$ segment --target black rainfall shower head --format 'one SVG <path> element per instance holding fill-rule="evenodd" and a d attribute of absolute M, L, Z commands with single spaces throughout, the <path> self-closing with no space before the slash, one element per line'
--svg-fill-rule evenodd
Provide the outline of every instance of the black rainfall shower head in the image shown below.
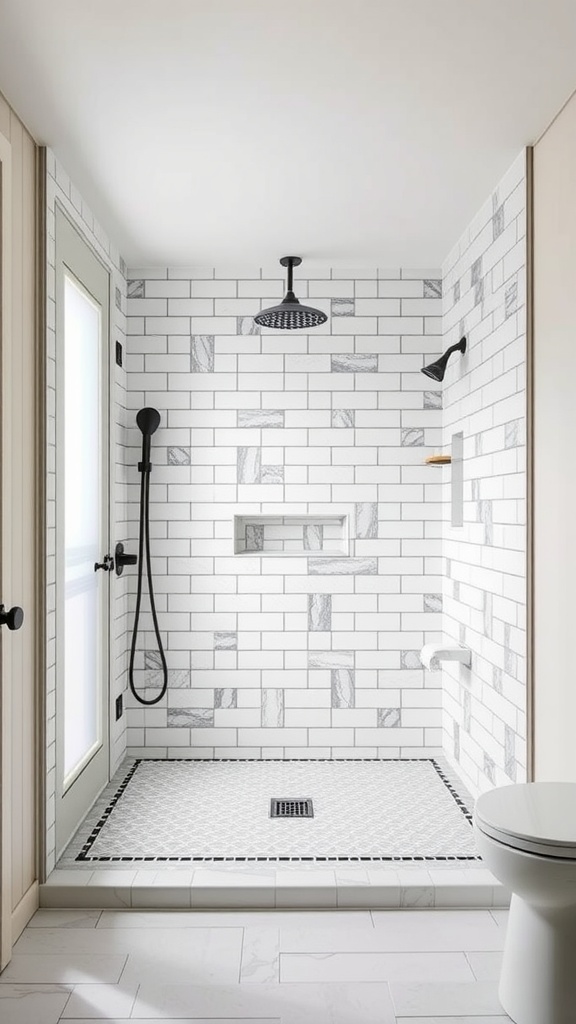
<path fill-rule="evenodd" d="M 437 361 L 422 368 L 421 372 L 427 376 L 438 382 L 442 381 L 444 377 L 447 364 L 452 353 L 459 350 L 463 355 L 466 351 L 466 338 L 462 337 L 460 341 L 449 348 Z"/>
<path fill-rule="evenodd" d="M 155 433 L 160 423 L 161 418 L 159 413 L 155 408 L 148 407 L 140 410 L 137 414 L 136 419 L 137 425 L 144 436 L 150 436 Z"/>
<path fill-rule="evenodd" d="M 293 267 L 300 265 L 302 261 L 300 257 L 289 256 L 280 259 L 281 265 L 288 268 L 287 292 L 281 304 L 263 310 L 254 317 L 255 322 L 261 326 L 283 330 L 299 329 L 319 326 L 327 321 L 327 315 L 322 311 L 301 304 L 294 294 L 293 289 Z"/>

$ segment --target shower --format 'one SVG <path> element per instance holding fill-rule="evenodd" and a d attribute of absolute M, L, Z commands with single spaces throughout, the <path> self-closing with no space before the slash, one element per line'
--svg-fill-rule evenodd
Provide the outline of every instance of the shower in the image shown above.
<path fill-rule="evenodd" d="M 302 264 L 302 258 L 295 256 L 287 256 L 280 259 L 280 264 L 288 269 L 287 286 L 287 292 L 282 302 L 278 305 L 263 310 L 253 318 L 255 323 L 261 326 L 282 330 L 287 330 L 307 328 L 321 325 L 327 321 L 327 315 L 320 310 L 301 304 L 294 294 L 293 289 L 293 268 Z"/>
<path fill-rule="evenodd" d="M 460 341 L 452 346 L 436 361 L 421 369 L 422 373 L 440 383 L 444 378 L 446 367 L 450 357 L 454 352 L 459 351 L 464 355 L 467 346 L 466 337 L 462 337 Z"/>
<path fill-rule="evenodd" d="M 150 533 L 149 510 L 150 478 L 152 467 L 151 460 L 151 439 L 160 424 L 160 414 L 155 408 L 143 408 L 137 413 L 136 422 L 142 434 L 142 449 L 141 460 L 138 464 L 138 470 L 141 474 L 140 483 L 139 548 L 138 552 L 137 593 L 129 666 L 129 684 L 131 692 L 139 703 L 149 706 L 156 704 L 164 697 L 167 689 L 168 670 L 159 628 L 155 603 L 150 555 Z M 149 701 L 137 693 L 134 682 L 134 665 L 142 596 L 144 565 L 144 556 L 146 560 L 146 571 L 149 597 L 155 634 L 162 667 L 163 681 L 159 694 Z"/>

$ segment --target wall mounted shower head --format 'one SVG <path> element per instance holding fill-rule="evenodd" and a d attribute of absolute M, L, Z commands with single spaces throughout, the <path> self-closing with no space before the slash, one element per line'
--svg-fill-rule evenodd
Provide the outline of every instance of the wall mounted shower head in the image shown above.
<path fill-rule="evenodd" d="M 452 346 L 437 360 L 433 363 L 420 369 L 422 373 L 440 383 L 444 377 L 447 364 L 452 353 L 459 350 L 463 355 L 466 351 L 466 337 L 462 337 L 460 341 Z"/>
<path fill-rule="evenodd" d="M 140 410 L 137 414 L 136 419 L 137 425 L 144 436 L 150 436 L 155 433 L 160 423 L 161 418 L 159 413 L 155 408 L 148 407 Z"/>
<path fill-rule="evenodd" d="M 287 292 L 281 304 L 263 310 L 254 317 L 255 323 L 261 326 L 283 330 L 308 328 L 320 325 L 327 321 L 327 315 L 322 311 L 301 304 L 294 294 L 293 289 L 293 267 L 302 264 L 302 258 L 293 256 L 288 256 L 280 259 L 280 264 L 288 269 Z"/>

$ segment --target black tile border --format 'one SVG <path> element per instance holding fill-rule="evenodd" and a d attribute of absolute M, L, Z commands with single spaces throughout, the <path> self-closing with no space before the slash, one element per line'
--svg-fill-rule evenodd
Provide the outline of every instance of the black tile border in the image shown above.
<path fill-rule="evenodd" d="M 408 763 L 429 763 L 434 769 L 468 822 L 472 827 L 472 814 L 435 758 L 368 758 L 364 759 L 344 758 L 303 758 L 299 759 L 249 758 L 238 759 L 230 758 L 197 760 L 188 758 L 138 758 L 133 764 L 88 837 L 75 861 L 94 863 L 182 863 L 197 862 L 220 863 L 224 862 L 277 863 L 293 862 L 298 863 L 413 863 L 434 862 L 443 863 L 478 862 L 481 858 L 475 855 L 433 856 L 300 856 L 90 856 L 90 851 L 96 839 L 142 763 L 156 762 L 163 763 L 207 763 L 242 763 L 246 762 L 257 763 L 275 762 L 284 763 L 322 763 L 329 762 L 346 763 L 387 762 Z"/>

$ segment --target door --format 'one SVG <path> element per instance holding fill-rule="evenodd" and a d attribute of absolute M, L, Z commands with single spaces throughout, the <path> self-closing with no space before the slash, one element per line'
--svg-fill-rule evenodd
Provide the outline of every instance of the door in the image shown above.
<path fill-rule="evenodd" d="M 109 273 L 62 210 L 57 207 L 56 226 L 57 443 L 56 606 L 57 624 L 57 793 L 56 826 L 57 850 L 59 854 L 109 779 L 109 733 L 108 710 L 109 678 L 109 468 L 108 419 L 109 397 Z"/>
<path fill-rule="evenodd" d="M 42 610 L 41 591 L 43 542 L 39 510 L 43 492 L 41 414 L 40 356 L 37 287 L 37 209 L 38 153 L 34 142 L 0 94 L 0 601 L 9 613 L 0 628 L 0 970 L 10 961 L 12 946 L 38 905 L 39 825 L 44 758 L 40 752 L 42 672 Z M 23 608 L 24 620 L 16 609 Z"/>

